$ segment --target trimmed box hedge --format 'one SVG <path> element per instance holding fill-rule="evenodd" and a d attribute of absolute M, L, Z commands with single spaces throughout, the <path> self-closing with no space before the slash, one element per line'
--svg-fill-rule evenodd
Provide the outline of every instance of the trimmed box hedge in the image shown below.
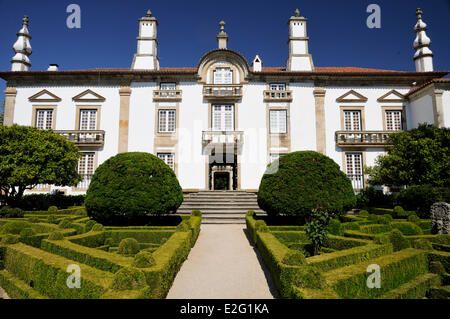
<path fill-rule="evenodd" d="M 150 231 L 146 230 L 120 230 L 108 231 L 108 230 L 104 232 L 105 238 L 112 238 L 114 245 L 118 245 L 123 239 L 130 238 L 135 238 L 138 242 L 149 243 L 161 243 L 164 238 L 168 238 L 176 232 L 173 230 L 154 230 Z"/>
<path fill-rule="evenodd" d="M 402 285 L 397 288 L 390 291 L 381 297 L 380 299 L 420 299 L 426 296 L 427 292 L 433 287 L 439 286 L 441 283 L 440 277 L 438 275 L 430 273 L 426 273 L 417 277 L 410 281 Z"/>
<path fill-rule="evenodd" d="M 28 285 L 24 282 L 13 275 L 6 270 L 0 270 L 0 286 L 7 291 L 10 298 L 19 299 L 48 299 L 47 297 L 42 295 Z"/>

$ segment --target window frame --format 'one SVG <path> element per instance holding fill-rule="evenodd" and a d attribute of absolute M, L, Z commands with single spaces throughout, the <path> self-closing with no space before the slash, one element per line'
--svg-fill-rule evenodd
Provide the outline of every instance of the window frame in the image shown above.
<path fill-rule="evenodd" d="M 277 83 L 273 82 L 275 83 L 269 83 L 269 90 L 272 91 L 280 91 L 284 92 L 287 91 L 287 84 L 285 83 Z M 278 88 L 274 89 L 272 88 L 272 86 L 276 86 Z M 283 89 L 281 90 L 279 89 L 282 85 Z"/>
<path fill-rule="evenodd" d="M 161 159 L 175 172 L 175 153 L 173 152 L 157 152 L 156 156 Z M 170 156 L 172 157 L 172 167 L 167 163 L 165 158 L 167 157 L 167 159 L 169 155 Z M 163 156 L 164 158 L 160 157 Z"/>
<path fill-rule="evenodd" d="M 158 133 L 163 134 L 172 134 L 176 133 L 177 127 L 177 111 L 176 107 L 172 108 L 158 108 L 157 113 L 157 117 Z M 161 112 L 167 113 L 166 114 L 166 118 L 165 125 L 167 126 L 167 130 L 161 130 Z M 169 118 L 168 114 L 171 112 L 174 112 L 173 125 L 173 131 L 169 131 Z"/>
<path fill-rule="evenodd" d="M 52 112 L 52 121 L 50 129 L 54 130 L 56 126 L 56 122 L 57 116 L 56 118 L 57 106 L 55 105 L 33 105 L 32 114 L 31 124 L 30 126 L 38 128 L 37 125 L 38 115 L 38 111 L 51 110 Z"/>
<path fill-rule="evenodd" d="M 236 109 L 234 104 L 212 104 L 211 107 L 211 130 L 214 131 L 220 131 L 231 132 L 235 131 L 235 109 Z M 215 107 L 217 106 L 224 107 L 231 106 L 231 129 L 227 129 L 226 124 L 226 117 L 227 113 L 226 109 L 220 111 L 221 116 L 220 125 L 222 129 L 218 129 L 215 125 Z"/>
<path fill-rule="evenodd" d="M 177 90 L 177 82 L 160 82 L 159 86 L 159 90 L 164 91 L 172 91 Z M 169 88 L 164 88 L 162 87 L 166 85 L 173 85 L 173 88 L 167 89 Z"/>
<path fill-rule="evenodd" d="M 269 109 L 269 133 L 272 134 L 287 134 L 288 132 L 288 110 L 283 108 L 284 109 Z M 283 112 L 285 113 L 284 120 L 284 132 L 280 130 L 279 123 L 280 122 L 277 123 L 278 127 L 278 131 L 276 131 L 274 132 L 272 128 L 272 118 L 271 116 L 272 112 Z M 278 121 L 280 118 L 278 115 L 277 117 Z"/>
<path fill-rule="evenodd" d="M 96 126 L 94 130 L 100 130 L 101 110 L 101 106 L 99 105 L 78 105 L 77 104 L 76 109 L 75 130 L 80 131 L 92 131 L 91 129 L 85 130 L 81 130 L 81 112 L 85 110 L 96 110 Z"/>
<path fill-rule="evenodd" d="M 358 131 L 365 131 L 365 107 L 363 106 L 342 106 L 341 104 L 340 108 L 341 124 L 341 131 L 347 131 L 345 128 L 345 112 L 348 111 L 359 111 L 360 113 L 360 130 Z"/>
<path fill-rule="evenodd" d="M 215 68 L 212 73 L 212 83 L 215 85 L 232 85 L 234 82 L 234 71 L 231 67 L 227 66 L 219 66 Z M 216 80 L 216 75 L 219 70 L 228 70 L 229 77 L 230 81 L 230 83 L 217 83 Z M 225 79 L 224 75 L 222 75 L 222 78 Z"/>

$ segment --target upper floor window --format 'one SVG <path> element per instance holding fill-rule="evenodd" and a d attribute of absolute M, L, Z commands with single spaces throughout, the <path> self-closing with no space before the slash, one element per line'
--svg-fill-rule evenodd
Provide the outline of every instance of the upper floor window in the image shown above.
<path fill-rule="evenodd" d="M 175 132 L 176 124 L 176 110 L 170 109 L 166 109 L 162 110 L 159 110 L 159 130 L 157 130 L 161 133 L 170 133 Z"/>
<path fill-rule="evenodd" d="M 217 68 L 214 72 L 214 84 L 232 84 L 233 78 L 232 74 L 232 70 L 229 68 Z"/>
<path fill-rule="evenodd" d="M 174 154 L 172 153 L 157 153 L 157 156 L 161 159 L 172 169 L 174 169 Z"/>
<path fill-rule="evenodd" d="M 270 90 L 279 91 L 285 91 L 286 89 L 286 84 L 282 83 L 273 83 L 269 85 L 270 89 Z"/>
<path fill-rule="evenodd" d="M 97 110 L 95 109 L 83 109 L 81 110 L 80 111 L 80 124 L 79 129 L 82 130 L 96 130 L 97 126 Z"/>
<path fill-rule="evenodd" d="M 347 131 L 360 131 L 361 129 L 361 112 L 359 111 L 344 111 L 344 129 Z"/>
<path fill-rule="evenodd" d="M 233 105 L 213 105 L 212 112 L 212 129 L 215 131 L 234 131 L 234 110 Z"/>
<path fill-rule="evenodd" d="M 160 83 L 160 90 L 176 90 L 176 83 L 172 82 L 168 82 L 164 83 Z"/>
<path fill-rule="evenodd" d="M 36 114 L 36 121 L 35 126 L 40 129 L 45 129 L 47 130 L 52 128 L 53 116 L 53 110 L 51 109 L 38 109 Z"/>
<path fill-rule="evenodd" d="M 287 110 L 270 110 L 270 119 L 269 117 L 270 123 L 270 133 L 276 133 L 283 134 L 287 133 Z"/>
<path fill-rule="evenodd" d="M 391 131 L 397 131 L 402 130 L 402 112 L 399 110 L 387 110 L 385 113 L 386 126 L 386 130 Z"/>

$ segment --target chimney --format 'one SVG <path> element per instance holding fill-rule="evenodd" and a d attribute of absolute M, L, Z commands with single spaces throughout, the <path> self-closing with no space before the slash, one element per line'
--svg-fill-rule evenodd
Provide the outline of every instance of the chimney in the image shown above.
<path fill-rule="evenodd" d="M 47 70 L 48 71 L 58 71 L 59 69 L 59 65 L 57 64 L 50 64 Z"/>

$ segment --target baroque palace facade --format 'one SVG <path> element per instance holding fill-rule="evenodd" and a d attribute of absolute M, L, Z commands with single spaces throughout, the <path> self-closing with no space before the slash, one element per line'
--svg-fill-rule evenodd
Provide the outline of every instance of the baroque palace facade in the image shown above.
<path fill-rule="evenodd" d="M 157 21 L 150 11 L 140 20 L 137 50 L 130 69 L 111 69 L 59 70 L 57 65 L 51 65 L 46 71 L 30 71 L 31 37 L 28 30 L 28 17 L 25 17 L 14 48 L 11 71 L 0 72 L 0 77 L 7 81 L 4 121 L 5 125 L 19 124 L 54 130 L 76 144 L 82 154 L 78 167 L 85 180 L 75 187 L 59 187 L 39 184 L 32 192 L 45 192 L 61 190 L 68 194 L 84 193 L 97 166 L 117 153 L 138 151 L 152 153 L 164 160 L 175 172 L 185 192 L 200 190 L 229 189 L 256 191 L 266 167 L 270 162 L 286 153 L 303 150 L 315 150 L 332 158 L 350 178 L 356 191 L 366 187 L 367 181 L 363 167 L 373 165 L 376 157 L 385 153 L 386 138 L 395 131 L 411 129 L 425 122 L 441 127 L 450 127 L 450 80 L 442 78 L 450 72 L 433 70 L 433 56 L 420 9 L 418 9 L 414 46 L 416 72 L 409 72 L 348 67 L 315 67 L 308 48 L 307 21 L 298 11 L 289 19 L 288 57 L 286 67 L 262 67 L 262 58 L 257 55 L 250 65 L 242 55 L 227 47 L 228 36 L 221 21 L 217 48 L 203 55 L 196 67 L 176 68 L 160 67 L 157 52 Z"/>

